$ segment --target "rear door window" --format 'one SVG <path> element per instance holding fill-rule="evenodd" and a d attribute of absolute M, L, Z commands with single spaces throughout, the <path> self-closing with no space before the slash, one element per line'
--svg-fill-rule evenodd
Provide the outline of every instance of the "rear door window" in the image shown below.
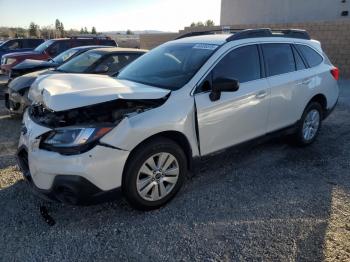
<path fill-rule="evenodd" d="M 291 44 L 284 44 L 274 43 L 272 44 L 263 44 L 262 47 L 268 76 L 273 76 L 287 73 L 295 71 L 296 67 L 293 54 Z"/>
<path fill-rule="evenodd" d="M 295 46 L 298 48 L 298 49 L 302 54 L 306 60 L 310 67 L 314 67 L 322 63 L 323 59 L 321 55 L 311 48 L 305 45 L 301 45 L 299 44 Z"/>
<path fill-rule="evenodd" d="M 261 76 L 260 62 L 258 49 L 256 45 L 250 45 L 235 49 L 227 54 L 215 67 L 213 71 L 213 79 L 220 78 L 228 78 L 235 79 L 242 83 L 259 79 Z"/>

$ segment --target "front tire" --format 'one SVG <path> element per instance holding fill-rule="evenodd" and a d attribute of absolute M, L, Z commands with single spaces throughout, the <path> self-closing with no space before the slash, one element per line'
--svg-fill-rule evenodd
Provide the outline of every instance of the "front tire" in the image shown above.
<path fill-rule="evenodd" d="M 166 138 L 159 138 L 148 142 L 137 148 L 131 155 L 126 168 L 123 181 L 123 191 L 126 198 L 131 205 L 140 210 L 146 210 L 157 209 L 171 200 L 179 190 L 184 182 L 187 170 L 187 162 L 186 157 L 182 149 L 178 144 L 171 140 Z"/>
<path fill-rule="evenodd" d="M 299 146 L 306 146 L 311 144 L 314 142 L 318 135 L 321 127 L 323 116 L 323 112 L 322 108 L 320 104 L 316 102 L 311 102 L 306 108 L 298 125 L 297 130 L 294 136 L 295 143 Z"/>

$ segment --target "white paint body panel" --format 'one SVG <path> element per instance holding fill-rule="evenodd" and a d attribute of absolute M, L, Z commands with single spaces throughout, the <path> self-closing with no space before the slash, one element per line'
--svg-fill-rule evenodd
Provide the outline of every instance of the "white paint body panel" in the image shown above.
<path fill-rule="evenodd" d="M 209 92 L 195 95 L 196 104 L 197 108 L 201 154 L 206 155 L 245 141 L 265 134 L 266 132 L 270 98 L 270 89 L 266 79 L 261 79 L 241 84 L 240 89 L 236 92 L 222 92 L 220 100 L 213 102 L 209 100 Z M 265 97 L 258 96 L 265 93 Z"/>
<path fill-rule="evenodd" d="M 164 97 L 170 93 L 165 103 L 158 107 L 123 119 L 117 126 L 101 139 L 101 142 L 116 148 L 98 146 L 81 155 L 65 156 L 39 149 L 37 137 L 51 130 L 36 124 L 25 114 L 24 121 L 29 133 L 21 136 L 19 146 L 25 145 L 28 149 L 30 171 L 36 186 L 43 189 L 49 189 L 56 174 L 78 175 L 87 179 L 104 191 L 121 186 L 124 166 L 131 151 L 148 138 L 166 131 L 175 131 L 184 135 L 190 144 L 192 157 L 200 157 L 288 126 L 299 120 L 304 109 L 313 96 L 321 94 L 327 98 L 327 109 L 332 108 L 336 103 L 339 93 L 337 83 L 329 72 L 333 65 L 326 62 L 317 67 L 301 71 L 244 83 L 237 92 L 222 92 L 220 101 L 212 102 L 209 98 L 209 93 L 194 94 L 195 89 L 223 56 L 235 48 L 243 45 L 263 43 L 259 38 L 245 39 L 224 44 L 223 35 L 216 39 L 214 35 L 206 37 L 185 38 L 176 41 L 180 43 L 208 43 L 223 44 L 198 71 L 189 82 L 180 89 L 172 92 L 165 90 L 127 81 L 116 80 L 109 77 L 94 75 L 55 75 L 35 82 L 39 90 L 44 90 L 43 101 L 47 107 L 57 111 L 95 104 L 120 98 L 129 99 L 155 99 Z M 276 38 L 264 38 L 264 43 L 294 43 L 296 39 Z M 322 53 L 320 45 L 318 41 L 296 40 L 300 43 L 307 44 Z M 262 99 L 256 96 L 262 91 L 267 93 Z M 196 124 L 198 125 L 199 141 L 197 137 Z M 311 81 L 305 84 L 301 84 L 305 79 Z"/>

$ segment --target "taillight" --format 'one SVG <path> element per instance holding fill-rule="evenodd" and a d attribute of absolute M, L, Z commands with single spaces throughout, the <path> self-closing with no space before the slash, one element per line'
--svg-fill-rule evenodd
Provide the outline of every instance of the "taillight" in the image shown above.
<path fill-rule="evenodd" d="M 339 80 L 339 69 L 337 67 L 333 67 L 335 68 L 331 69 L 331 71 L 330 71 L 335 80 Z"/>

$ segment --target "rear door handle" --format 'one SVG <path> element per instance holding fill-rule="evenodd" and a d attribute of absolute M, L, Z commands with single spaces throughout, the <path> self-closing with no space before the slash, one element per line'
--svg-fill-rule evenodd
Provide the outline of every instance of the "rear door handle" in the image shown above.
<path fill-rule="evenodd" d="M 261 91 L 259 92 L 254 96 L 258 99 L 262 99 L 266 97 L 267 96 L 267 92 L 265 91 Z"/>

